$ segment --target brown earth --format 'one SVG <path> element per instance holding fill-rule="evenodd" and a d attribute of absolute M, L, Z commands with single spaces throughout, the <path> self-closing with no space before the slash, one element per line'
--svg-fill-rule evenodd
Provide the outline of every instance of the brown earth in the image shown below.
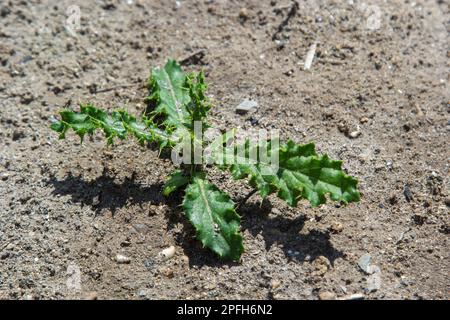
<path fill-rule="evenodd" d="M 371 28 L 374 16 L 361 1 L 300 1 L 296 11 L 291 1 L 224 1 L 100 1 L 1 1 L 0 5 L 0 299 L 126 298 L 131 299 L 202 299 L 233 298 L 316 299 L 327 290 L 339 298 L 360 292 L 368 299 L 449 299 L 449 110 L 449 4 L 444 1 L 374 1 L 380 14 L 380 28 Z M 240 211 L 246 251 L 240 263 L 224 263 L 199 245 L 178 206 L 179 196 L 164 199 L 160 187 L 173 168 L 171 161 L 158 159 L 158 152 L 128 140 L 109 148 L 99 133 L 81 145 L 73 133 L 63 142 L 48 128 L 53 116 L 66 105 L 75 108 L 78 101 L 92 101 L 105 108 L 124 107 L 135 114 L 144 111 L 145 83 L 151 68 L 165 63 L 168 57 L 183 60 L 201 51 L 204 57 L 187 61 L 187 70 L 205 70 L 214 104 L 211 120 L 221 131 L 235 126 L 249 133 L 262 129 L 280 129 L 282 137 L 304 143 L 315 140 L 318 150 L 343 161 L 347 172 L 359 178 L 362 202 L 341 207 L 332 203 L 313 209 L 305 202 L 292 209 L 274 197 L 262 202 L 255 194 Z M 210 170 L 214 181 L 237 201 L 250 191 L 244 182 L 234 182 L 227 173 Z M 371 264 L 380 267 L 381 287 L 371 292 L 366 288 L 370 276 L 359 270 L 358 260 L 365 254 L 371 254 Z M 80 7 L 81 25 L 72 37 L 65 29 L 68 7 L 75 2 Z M 259 101 L 258 110 L 246 115 L 236 114 L 235 107 L 246 97 Z M 304 56 L 316 40 L 317 48 L 312 67 L 306 72 L 303 67 Z M 176 255 L 168 261 L 158 260 L 157 253 L 171 245 L 176 247 Z M 129 264 L 119 264 L 114 260 L 118 253 L 131 258 Z"/>

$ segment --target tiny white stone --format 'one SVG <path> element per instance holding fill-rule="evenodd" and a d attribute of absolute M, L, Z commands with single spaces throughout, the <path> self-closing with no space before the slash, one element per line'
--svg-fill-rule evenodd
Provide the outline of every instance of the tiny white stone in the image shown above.
<path fill-rule="evenodd" d="M 163 250 L 158 254 L 165 260 L 171 259 L 175 254 L 175 247 L 173 246 L 171 246 Z"/>
<path fill-rule="evenodd" d="M 254 100 L 244 99 L 236 108 L 236 112 L 241 113 L 246 113 L 251 110 L 258 107 L 258 102 Z"/>
<path fill-rule="evenodd" d="M 126 264 L 130 263 L 130 258 L 126 256 L 119 254 L 118 255 L 117 253 L 116 258 L 117 263 L 122 264 Z"/>
<path fill-rule="evenodd" d="M 315 55 L 317 44 L 317 42 L 314 42 L 310 47 L 305 58 L 304 66 L 304 70 L 308 70 L 311 68 L 313 60 Z"/>

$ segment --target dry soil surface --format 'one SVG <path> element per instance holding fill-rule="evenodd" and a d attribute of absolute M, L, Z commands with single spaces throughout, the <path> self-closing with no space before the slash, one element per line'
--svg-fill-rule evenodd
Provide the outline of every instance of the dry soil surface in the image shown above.
<path fill-rule="evenodd" d="M 292 299 L 345 298 L 352 294 L 362 294 L 365 299 L 449 299 L 449 155 L 449 3 L 445 1 L 319 1 L 255 0 L 149 1 L 137 0 L 109 1 L 3 0 L 0 4 L 0 299 L 81 299 L 85 298 L 168 299 Z M 145 82 L 152 67 L 163 65 L 168 57 L 184 60 L 187 70 L 205 70 L 214 107 L 210 121 L 222 131 L 235 126 L 249 135 L 260 129 L 279 129 L 283 139 L 291 138 L 300 144 L 315 140 L 318 150 L 343 161 L 346 172 L 359 178 L 362 201 L 345 206 L 331 203 L 313 209 L 304 201 L 292 209 L 273 196 L 264 201 L 256 194 L 240 209 L 245 248 L 241 263 L 220 262 L 213 254 L 202 248 L 178 206 L 181 196 L 163 198 L 160 187 L 173 168 L 170 159 L 159 159 L 157 150 L 139 146 L 134 140 L 118 141 L 114 147 L 108 147 L 100 133 L 81 144 L 73 133 L 64 141 L 48 128 L 54 116 L 65 106 L 76 109 L 79 101 L 91 101 L 104 108 L 122 107 L 139 115 L 145 108 Z M 237 201 L 250 191 L 244 182 L 234 182 L 227 173 L 209 169 L 212 179 Z M 258 108 L 246 115 L 236 114 L 235 107 L 247 97 L 258 101 Z M 304 70 L 305 56 L 313 43 L 318 43 L 311 69 Z M 157 253 L 173 244 L 176 250 L 174 258 L 162 262 Z M 373 274 L 364 272 L 364 260 L 369 257 Z M 116 262 L 118 253 L 130 258 L 129 264 Z M 81 16 L 77 27 L 77 7 Z"/>

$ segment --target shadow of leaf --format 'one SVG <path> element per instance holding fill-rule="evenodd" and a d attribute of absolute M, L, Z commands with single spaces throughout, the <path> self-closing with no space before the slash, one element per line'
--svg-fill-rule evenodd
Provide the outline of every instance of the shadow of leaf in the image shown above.
<path fill-rule="evenodd" d="M 102 175 L 91 181 L 86 181 L 80 176 L 74 176 L 70 173 L 60 181 L 52 176 L 46 182 L 54 188 L 51 195 L 71 195 L 71 201 L 92 207 L 96 214 L 100 214 L 105 209 L 110 210 L 114 215 L 119 208 L 136 204 L 140 205 L 149 202 L 153 204 L 167 204 L 170 210 L 165 211 L 168 230 L 174 229 L 176 225 L 182 224 L 182 232 L 174 233 L 176 243 L 181 246 L 188 257 L 190 266 L 200 267 L 204 265 L 219 267 L 225 265 L 231 266 L 239 264 L 237 263 L 219 260 L 212 252 L 202 247 L 201 243 L 195 239 L 195 231 L 183 214 L 179 206 L 182 198 L 182 192 L 176 192 L 168 198 L 163 197 L 161 192 L 162 188 L 161 184 L 146 186 L 140 184 L 135 181 L 135 174 L 120 182 L 118 182 L 104 171 Z M 247 231 L 255 237 L 259 234 L 264 238 L 266 251 L 270 249 L 273 245 L 280 244 L 286 257 L 300 262 L 311 261 L 320 256 L 326 256 L 331 263 L 336 259 L 342 256 L 342 252 L 334 248 L 330 241 L 330 236 L 328 232 L 313 230 L 306 234 L 301 233 L 307 218 L 303 215 L 291 218 L 280 215 L 273 217 L 269 215 L 272 209 L 272 205 L 267 199 L 260 203 L 245 203 L 239 210 L 241 217 L 242 231 Z"/>
<path fill-rule="evenodd" d="M 305 215 L 300 215 L 294 218 L 285 217 L 281 215 L 277 215 L 274 217 L 269 217 L 272 207 L 269 201 L 265 200 L 260 206 L 258 203 L 251 203 L 247 204 L 241 208 L 241 214 L 246 213 L 243 216 L 242 229 L 248 231 L 254 236 L 261 235 L 265 242 L 265 247 L 268 251 L 273 245 L 280 244 L 285 255 L 289 259 L 301 262 L 308 261 L 312 261 L 319 256 L 324 256 L 329 260 L 331 264 L 338 258 L 343 256 L 343 252 L 334 248 L 330 240 L 330 233 L 318 230 L 312 230 L 308 233 L 301 233 L 307 218 Z"/>
<path fill-rule="evenodd" d="M 101 213 L 103 209 L 107 209 L 111 211 L 114 216 L 117 210 L 128 205 L 139 204 L 150 202 L 153 204 L 159 204 L 165 201 L 161 193 L 162 185 L 158 184 L 147 186 L 141 185 L 135 181 L 135 173 L 130 177 L 126 177 L 124 181 L 118 182 L 112 177 L 105 172 L 102 175 L 91 181 L 86 181 L 80 176 L 74 176 L 70 173 L 60 181 L 53 176 L 45 182 L 53 187 L 52 195 L 70 195 L 73 202 L 81 203 L 82 206 L 86 205 L 91 207 L 95 211 L 96 215 Z"/>

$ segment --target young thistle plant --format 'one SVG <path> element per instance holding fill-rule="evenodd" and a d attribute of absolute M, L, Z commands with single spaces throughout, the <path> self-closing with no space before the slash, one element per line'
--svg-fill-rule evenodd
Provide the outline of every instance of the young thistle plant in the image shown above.
<path fill-rule="evenodd" d="M 291 140 L 281 145 L 277 136 L 252 142 L 248 138 L 241 144 L 234 140 L 235 130 L 229 131 L 207 144 L 203 137 L 209 126 L 206 118 L 212 106 L 205 94 L 207 88 L 203 72 L 186 74 L 174 60 L 169 60 L 164 67 L 153 69 L 148 83 L 149 93 L 147 101 L 153 107 L 152 111 L 144 113 L 139 119 L 130 115 L 124 110 L 119 110 L 109 113 L 101 110 L 89 103 L 80 105 L 80 111 L 64 110 L 60 112 L 61 119 L 51 124 L 51 128 L 59 134 L 60 139 L 64 139 L 67 131 L 71 128 L 82 140 L 86 134 L 92 135 L 98 128 L 104 132 L 108 144 L 112 144 L 115 138 L 124 139 L 132 135 L 141 143 L 156 143 L 160 149 L 171 149 L 172 159 L 181 167 L 168 176 L 162 193 L 166 196 L 178 190 L 185 190 L 182 205 L 185 214 L 196 230 L 196 235 L 203 245 L 214 252 L 223 259 L 239 261 L 244 250 L 242 237 L 240 231 L 240 218 L 235 209 L 235 204 L 226 192 L 220 190 L 206 178 L 205 164 L 211 164 L 230 172 L 234 179 L 245 179 L 263 199 L 271 194 L 275 194 L 289 205 L 295 207 L 300 199 L 307 199 L 313 208 L 326 202 L 327 194 L 332 200 L 346 203 L 359 201 L 360 195 L 357 189 L 357 180 L 345 174 L 341 167 L 341 161 L 332 160 L 326 155 L 317 155 L 314 143 L 300 145 Z"/>

